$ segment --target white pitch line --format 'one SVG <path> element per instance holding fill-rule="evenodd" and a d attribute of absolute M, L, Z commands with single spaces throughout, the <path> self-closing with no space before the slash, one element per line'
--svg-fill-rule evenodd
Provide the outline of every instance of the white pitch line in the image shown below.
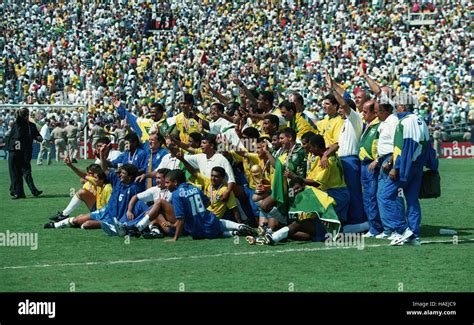
<path fill-rule="evenodd" d="M 61 267 L 76 266 L 114 265 L 119 264 L 145 263 L 152 262 L 161 262 L 179 260 L 190 259 L 211 258 L 229 256 L 246 256 L 283 253 L 321 251 L 339 249 L 360 249 L 360 246 L 354 245 L 356 246 L 333 246 L 309 248 L 297 248 L 273 250 L 242 252 L 233 252 L 205 255 L 198 255 L 174 257 L 158 258 L 131 260 L 102 261 L 92 262 L 63 263 L 61 264 L 40 264 L 34 265 L 12 266 L 5 266 L 0 268 L 0 270 L 22 269 L 35 268 Z M 453 243 L 453 240 L 442 240 L 438 241 L 422 241 L 422 244 L 441 243 Z M 365 245 L 362 247 L 390 247 L 386 244 L 373 244 L 371 245 Z M 463 240 L 458 240 L 458 242 L 474 241 L 474 239 L 465 239 Z"/>

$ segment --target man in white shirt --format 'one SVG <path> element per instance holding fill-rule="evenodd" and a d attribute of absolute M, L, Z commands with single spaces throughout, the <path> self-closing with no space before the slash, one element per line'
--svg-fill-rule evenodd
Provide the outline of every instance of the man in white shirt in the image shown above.
<path fill-rule="evenodd" d="M 235 179 L 233 171 L 230 162 L 221 154 L 216 152 L 217 147 L 216 136 L 211 134 L 208 134 L 202 138 L 201 147 L 203 151 L 203 154 L 187 155 L 185 157 L 186 161 L 187 161 L 201 172 L 206 178 L 211 178 L 211 174 L 212 168 L 218 166 L 222 167 L 226 172 L 228 178 L 224 181 L 228 183 L 228 187 L 227 191 L 223 193 L 222 199 L 226 202 L 235 185 Z"/>
<path fill-rule="evenodd" d="M 336 89 L 334 81 L 326 73 L 326 80 L 332 93 L 339 104 L 338 113 L 343 117 L 344 123 L 338 141 L 330 146 L 328 150 L 327 156 L 337 151 L 342 163 L 345 181 L 350 194 L 350 206 L 346 224 L 342 230 L 347 233 L 358 232 L 364 232 L 368 230 L 369 226 L 363 204 L 361 180 L 361 167 L 360 160 L 358 156 L 359 150 L 359 143 L 363 130 L 363 121 L 360 115 L 355 111 L 356 107 L 355 103 L 351 100 L 346 100 L 340 95 Z"/>
<path fill-rule="evenodd" d="M 338 142 L 339 148 L 338 152 L 343 168 L 344 174 L 344 178 L 350 194 L 350 205 L 348 215 L 348 220 L 347 224 L 344 228 L 344 232 L 360 232 L 368 229 L 367 219 L 363 204 L 361 180 L 361 164 L 358 156 L 359 150 L 359 143 L 363 130 L 363 121 L 359 113 L 358 113 L 344 101 L 345 105 L 340 105 L 339 114 L 343 117 L 344 122 Z"/>
<path fill-rule="evenodd" d="M 50 121 L 49 119 L 45 119 L 45 123 L 41 129 L 40 134 L 42 136 L 43 140 L 40 145 L 40 149 L 37 160 L 37 165 L 42 165 L 43 158 L 45 153 L 47 153 L 47 164 L 50 165 L 51 163 L 51 138 Z"/>
<path fill-rule="evenodd" d="M 393 112 L 393 106 L 387 103 L 383 103 L 379 105 L 379 109 L 377 115 L 380 121 L 379 132 L 379 139 L 377 145 L 377 163 L 380 167 L 380 171 L 378 180 L 377 197 L 377 201 L 384 231 L 384 237 L 391 239 L 391 234 L 395 234 L 395 226 L 392 219 L 387 218 L 387 209 L 393 211 L 397 210 L 401 213 L 405 212 L 403 199 L 400 195 L 395 202 L 382 199 L 382 194 L 384 190 L 385 186 L 389 179 L 389 173 L 393 165 L 393 155 L 395 131 L 399 121 L 398 117 Z"/>

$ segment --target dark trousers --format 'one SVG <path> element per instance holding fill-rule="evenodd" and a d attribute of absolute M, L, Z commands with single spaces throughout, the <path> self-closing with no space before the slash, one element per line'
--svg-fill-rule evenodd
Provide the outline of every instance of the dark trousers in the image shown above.
<path fill-rule="evenodd" d="M 31 166 L 32 151 L 29 151 L 24 154 L 24 159 L 22 169 L 23 176 L 32 194 L 34 194 L 38 192 L 38 190 L 35 185 L 32 177 Z"/>
<path fill-rule="evenodd" d="M 31 170 L 31 152 L 15 151 L 10 151 L 8 160 L 9 164 L 9 170 L 11 183 L 10 188 L 10 194 L 15 195 L 21 196 L 25 196 L 23 182 L 23 178 L 24 178 L 32 194 L 34 194 L 38 192 L 33 180 Z"/>
<path fill-rule="evenodd" d="M 10 178 L 11 182 L 10 187 L 10 194 L 13 195 L 24 196 L 23 181 L 23 171 L 24 157 L 24 153 L 20 151 L 10 151 L 9 153 L 8 162 Z"/>

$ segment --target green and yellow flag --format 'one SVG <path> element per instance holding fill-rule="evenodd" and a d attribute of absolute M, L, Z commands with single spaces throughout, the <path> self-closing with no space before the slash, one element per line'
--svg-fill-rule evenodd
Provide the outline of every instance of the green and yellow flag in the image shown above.
<path fill-rule="evenodd" d="M 288 183 L 287 179 L 284 175 L 284 167 L 280 160 L 276 159 L 275 169 L 274 174 L 272 185 L 272 198 L 277 202 L 276 206 L 279 211 L 285 214 L 288 212 Z"/>
<path fill-rule="evenodd" d="M 334 235 L 335 232 L 334 240 L 336 239 L 341 227 L 341 224 L 334 208 L 334 199 L 324 192 L 314 187 L 307 186 L 304 191 L 300 192 L 295 198 L 293 203 L 290 208 L 290 213 L 315 213 L 320 220 L 328 224 L 329 226 L 325 225 L 326 231 Z"/>

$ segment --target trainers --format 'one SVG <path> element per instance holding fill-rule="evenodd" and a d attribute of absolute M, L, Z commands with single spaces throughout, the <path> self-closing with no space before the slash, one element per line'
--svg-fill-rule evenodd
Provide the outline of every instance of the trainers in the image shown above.
<path fill-rule="evenodd" d="M 134 225 L 133 225 L 129 227 L 125 227 L 126 231 L 127 234 L 133 237 L 138 238 L 142 235 L 142 234 L 138 228 Z"/>
<path fill-rule="evenodd" d="M 56 215 L 51 216 L 49 219 L 56 222 L 63 220 L 69 217 L 65 215 L 63 215 L 62 211 L 58 211 Z"/>
<path fill-rule="evenodd" d="M 152 231 L 148 231 L 150 232 L 143 233 L 143 238 L 146 239 L 159 239 L 164 238 L 164 234 L 163 234 L 160 232 Z"/>
<path fill-rule="evenodd" d="M 377 236 L 373 234 L 369 231 L 363 235 L 361 236 L 364 238 L 373 238 Z"/>
<path fill-rule="evenodd" d="M 392 232 L 387 238 L 388 240 L 392 240 L 400 235 L 395 232 Z"/>
<path fill-rule="evenodd" d="M 405 243 L 408 245 L 413 246 L 421 246 L 421 242 L 420 238 L 411 238 L 407 239 Z"/>
<path fill-rule="evenodd" d="M 33 193 L 31 194 L 35 197 L 36 197 L 40 196 L 43 192 L 44 191 L 38 190 Z"/>
<path fill-rule="evenodd" d="M 247 235 L 246 240 L 250 245 L 265 245 L 266 243 L 265 237 L 258 236 L 260 237 L 248 236 Z"/>
<path fill-rule="evenodd" d="M 237 235 L 242 236 L 254 236 L 255 234 L 255 230 L 249 226 L 245 225 L 246 224 L 241 224 L 238 229 L 237 231 Z"/>
<path fill-rule="evenodd" d="M 275 243 L 273 239 L 271 234 L 267 233 L 268 234 L 264 234 L 266 235 L 262 237 L 264 241 L 265 246 L 266 245 L 274 245 Z"/>
<path fill-rule="evenodd" d="M 392 240 L 390 244 L 391 246 L 402 245 L 403 245 L 404 242 L 413 235 L 413 232 L 408 228 L 406 228 L 406 229 L 403 233 Z"/>
<path fill-rule="evenodd" d="M 382 232 L 374 237 L 377 239 L 387 239 L 389 236 L 383 232 Z"/>
<path fill-rule="evenodd" d="M 143 233 L 143 238 L 148 239 L 157 239 L 164 238 L 164 234 L 160 232 L 158 227 L 154 226 L 153 226 L 149 228 L 148 227 L 149 231 Z"/>
<path fill-rule="evenodd" d="M 54 229 L 55 227 L 54 222 L 49 222 L 45 224 L 44 224 L 43 228 L 46 229 Z"/>
<path fill-rule="evenodd" d="M 126 228 L 124 224 L 119 223 L 116 217 L 114 217 L 113 220 L 116 232 L 119 237 L 124 237 L 127 233 L 127 232 Z"/>

